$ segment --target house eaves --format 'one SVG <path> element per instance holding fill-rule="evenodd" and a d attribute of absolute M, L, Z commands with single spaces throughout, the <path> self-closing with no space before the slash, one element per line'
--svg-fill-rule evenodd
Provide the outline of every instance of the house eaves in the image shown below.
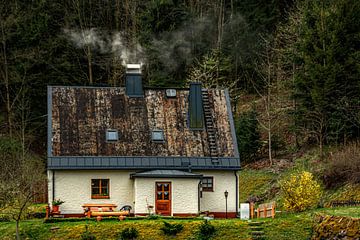
<path fill-rule="evenodd" d="M 219 158 L 203 157 L 153 157 L 145 156 L 141 157 L 137 156 L 136 157 L 98 156 L 53 156 L 48 158 L 48 170 L 83 169 L 134 169 L 139 170 L 162 169 L 187 170 L 189 169 L 200 170 L 240 170 L 240 159 L 235 157 L 223 157 Z"/>

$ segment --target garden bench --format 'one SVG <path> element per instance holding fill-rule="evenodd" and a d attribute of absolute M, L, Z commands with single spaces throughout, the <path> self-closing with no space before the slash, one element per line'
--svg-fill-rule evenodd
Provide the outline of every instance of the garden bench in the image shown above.
<path fill-rule="evenodd" d="M 108 217 L 112 216 L 116 216 L 119 217 L 119 220 L 124 220 L 127 215 L 128 217 L 130 213 L 129 210 L 124 210 L 116 211 L 116 209 L 117 205 L 113 204 L 85 204 L 82 206 L 84 209 L 84 215 L 89 218 L 91 217 L 95 217 L 99 222 L 103 217 L 108 216 Z"/>

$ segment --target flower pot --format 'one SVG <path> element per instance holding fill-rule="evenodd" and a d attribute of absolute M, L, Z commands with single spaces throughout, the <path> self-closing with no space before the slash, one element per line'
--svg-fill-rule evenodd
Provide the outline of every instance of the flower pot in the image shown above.
<path fill-rule="evenodd" d="M 60 212 L 59 209 L 59 205 L 53 205 L 52 210 L 52 212 L 57 212 L 55 213 Z"/>

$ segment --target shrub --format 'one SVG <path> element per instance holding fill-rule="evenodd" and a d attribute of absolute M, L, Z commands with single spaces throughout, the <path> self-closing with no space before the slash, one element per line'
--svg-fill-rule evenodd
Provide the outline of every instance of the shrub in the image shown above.
<path fill-rule="evenodd" d="M 323 177 L 323 181 L 326 188 L 331 188 L 347 183 L 360 184 L 360 142 L 356 142 L 351 144 L 350 144 L 345 147 L 338 152 L 331 155 L 329 159 L 329 164 L 324 172 Z"/>
<path fill-rule="evenodd" d="M 199 227 L 198 235 L 198 239 L 201 240 L 206 240 L 210 238 L 215 232 L 216 230 L 214 226 L 210 224 L 206 219 Z"/>
<path fill-rule="evenodd" d="M 139 234 L 137 229 L 136 229 L 132 227 L 128 228 L 126 228 L 121 231 L 119 240 L 133 240 L 137 238 Z"/>
<path fill-rule="evenodd" d="M 310 208 L 315 207 L 318 203 L 322 194 L 322 190 L 318 182 L 314 179 L 313 174 L 309 172 L 304 171 L 297 174 L 293 174 L 289 177 L 279 182 L 284 202 L 284 206 L 287 210 L 297 212 L 303 211 Z"/>
<path fill-rule="evenodd" d="M 150 214 L 152 215 L 148 215 L 147 218 L 147 219 L 152 220 L 156 220 L 160 218 L 160 216 L 155 214 Z"/>
<path fill-rule="evenodd" d="M 181 232 L 183 228 L 183 224 L 179 223 L 171 224 L 167 222 L 163 222 L 164 224 L 161 228 L 161 229 L 165 235 L 171 235 L 175 236 L 177 233 Z"/>
<path fill-rule="evenodd" d="M 81 239 L 84 240 L 96 240 L 96 239 L 95 235 L 88 230 L 88 226 L 86 224 L 85 229 L 85 230 L 81 235 Z"/>

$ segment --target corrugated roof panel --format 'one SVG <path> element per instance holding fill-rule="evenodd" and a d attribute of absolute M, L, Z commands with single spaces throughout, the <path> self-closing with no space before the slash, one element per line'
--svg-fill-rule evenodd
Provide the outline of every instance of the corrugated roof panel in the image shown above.
<path fill-rule="evenodd" d="M 109 158 L 105 157 L 106 158 L 102 158 L 102 165 L 105 166 L 109 166 L 110 165 L 110 161 Z"/>
<path fill-rule="evenodd" d="M 110 164 L 110 166 L 114 166 L 118 165 L 118 160 L 115 158 L 110 158 L 109 166 Z"/>
<path fill-rule="evenodd" d="M 83 158 L 79 158 L 78 157 L 77 166 L 81 166 L 85 165 L 85 159 Z"/>
<path fill-rule="evenodd" d="M 136 157 L 135 159 L 134 157 L 134 166 L 142 166 L 141 158 Z"/>
<path fill-rule="evenodd" d="M 150 163 L 149 158 L 144 157 L 143 156 L 141 165 L 148 166 L 150 166 Z"/>
<path fill-rule="evenodd" d="M 84 158 L 80 157 L 50 157 L 48 160 L 48 168 L 51 169 L 117 169 L 151 169 L 155 168 L 170 169 L 218 169 L 239 170 L 240 160 L 237 158 L 218 158 L 218 163 L 213 163 L 212 158 L 181 158 L 181 163 L 179 166 L 179 161 L 174 161 L 174 158 L 166 158 L 162 157 L 158 159 L 155 157 L 143 157 L 134 159 L 130 157 L 118 157 L 106 158 L 109 160 L 102 161 L 102 157 L 88 157 Z M 86 159 L 85 160 L 81 166 L 82 159 Z"/>
<path fill-rule="evenodd" d="M 77 159 L 70 158 L 69 161 L 69 166 L 76 166 L 77 164 Z"/>
<path fill-rule="evenodd" d="M 94 164 L 93 162 L 94 166 L 101 166 L 102 164 L 101 163 L 101 159 L 98 157 L 94 158 L 93 157 Z"/>
<path fill-rule="evenodd" d="M 165 166 L 166 163 L 165 158 L 159 157 L 157 159 L 157 164 L 160 166 Z"/>

